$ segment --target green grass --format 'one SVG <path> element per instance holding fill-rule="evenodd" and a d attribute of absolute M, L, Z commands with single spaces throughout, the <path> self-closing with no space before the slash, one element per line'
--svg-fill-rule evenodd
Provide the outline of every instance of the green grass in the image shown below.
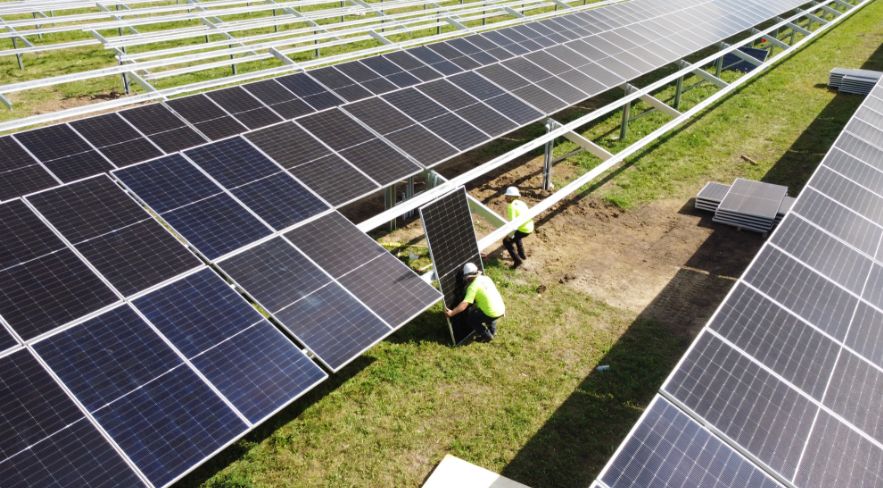
<path fill-rule="evenodd" d="M 554 281 L 541 295 L 537 284 L 492 263 L 488 272 L 499 284 L 510 309 L 497 342 L 449 348 L 446 327 L 438 307 L 426 313 L 185 479 L 182 486 L 237 487 L 292 486 L 418 486 L 447 452 L 536 487 L 585 487 L 612 453 L 690 340 Z M 881 68 L 883 2 L 876 2 L 790 59 L 753 82 L 686 127 L 641 154 L 596 193 L 626 209 L 661 198 L 689 198 L 706 179 L 729 180 L 738 175 L 790 184 L 795 194 L 860 101 L 860 97 L 838 96 L 820 87 L 832 66 L 860 66 L 873 57 L 869 67 Z M 586 130 L 595 138 L 604 137 L 613 124 L 608 120 Z M 635 139 L 654 123 L 652 116 L 632 124 Z M 611 364 L 609 373 L 594 372 L 597 364 Z M 756 166 L 739 159 L 743 153 L 758 162 Z M 509 142 L 494 147 L 502 151 Z"/>

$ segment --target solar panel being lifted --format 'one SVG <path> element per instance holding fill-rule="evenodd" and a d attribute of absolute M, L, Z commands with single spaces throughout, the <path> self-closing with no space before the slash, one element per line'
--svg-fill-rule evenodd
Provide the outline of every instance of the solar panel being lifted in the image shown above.
<path fill-rule="evenodd" d="M 883 180 L 883 149 L 870 141 L 883 133 L 883 124 L 863 122 L 877 116 L 870 106 L 883 103 L 883 84 L 878 83 L 830 150 L 786 216 L 661 388 L 660 395 L 691 417 L 699 420 L 716 439 L 742 454 L 769 478 L 797 488 L 837 486 L 879 486 L 883 459 L 883 410 L 875 399 L 883 397 L 883 313 L 880 298 L 882 267 L 877 261 L 883 242 L 883 199 L 867 186 Z M 648 480 L 662 479 L 675 486 L 733 486 L 723 478 L 695 485 L 686 471 L 676 471 L 672 461 L 658 462 L 665 454 L 663 447 L 676 442 L 677 429 L 659 430 L 665 440 L 655 441 L 660 448 L 634 448 L 644 424 L 653 421 L 651 408 L 599 477 L 611 488 L 659 485 Z M 697 463 L 713 454 L 707 447 L 697 448 L 675 463 Z M 621 466 L 647 466 L 641 477 L 623 476 Z"/>

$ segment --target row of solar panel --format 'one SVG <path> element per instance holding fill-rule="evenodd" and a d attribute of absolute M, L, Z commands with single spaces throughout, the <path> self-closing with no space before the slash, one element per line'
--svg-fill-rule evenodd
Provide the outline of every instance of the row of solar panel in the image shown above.
<path fill-rule="evenodd" d="M 879 401 L 883 396 L 883 261 L 880 256 L 883 239 L 883 82 L 863 102 L 800 195 L 791 211 L 768 241 L 662 388 L 662 395 L 711 428 L 724 444 L 661 397 L 654 403 L 601 476 L 609 488 L 640 486 L 699 486 L 706 487 L 777 486 L 773 478 L 799 487 L 878 486 L 883 480 L 883 412 Z"/>
<path fill-rule="evenodd" d="M 697 4 L 683 0 L 673 5 L 655 0 L 644 0 L 551 19 L 288 76 L 207 93 L 0 138 L 3 150 L 1 200 L 96 174 L 294 118 L 309 133 L 298 133 L 286 124 L 255 138 L 276 136 L 297 137 L 296 144 L 324 146 L 324 150 L 313 159 L 294 158 L 288 168 L 333 205 L 341 205 L 439 163 L 497 137 L 666 64 L 745 29 L 800 3 L 793 0 L 772 4 L 756 1 L 719 0 Z M 328 173 L 340 173 L 340 177 L 328 179 Z"/>
<path fill-rule="evenodd" d="M 140 483 L 118 453 L 122 453 L 155 486 L 166 485 L 326 378 L 326 374 L 213 271 L 207 267 L 107 176 L 98 176 L 0 204 L 0 258 L 0 362 L 9 362 L 0 369 L 0 472 L 11 485 L 43 485 L 46 480 L 81 480 L 83 485 L 133 486 Z M 219 263 L 221 269 L 253 297 L 328 368 L 336 371 L 436 301 L 441 295 L 338 213 L 329 210 L 302 226 L 274 236 Z M 189 191 L 200 190 L 200 202 L 228 195 L 177 167 L 195 186 L 175 186 L 169 174 L 161 182 L 169 187 L 163 206 L 187 208 Z M 192 210 L 192 220 L 164 217 L 194 240 L 207 228 L 212 236 L 236 229 L 238 222 L 213 222 L 214 211 Z M 231 164 L 216 174 L 232 190 L 247 186 L 260 167 L 257 163 L 246 168 Z M 294 214 L 303 216 L 313 200 L 281 194 L 272 199 Z M 203 151 L 205 171 L 212 171 L 215 160 Z M 75 440 L 59 445 L 56 440 L 70 437 Z M 227 204 L 240 205 L 228 197 Z"/>

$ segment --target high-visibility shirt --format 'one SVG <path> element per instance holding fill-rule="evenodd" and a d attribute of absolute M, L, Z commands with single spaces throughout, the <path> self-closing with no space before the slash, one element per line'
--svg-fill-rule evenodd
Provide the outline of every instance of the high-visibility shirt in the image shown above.
<path fill-rule="evenodd" d="M 502 317 L 505 313 L 505 304 L 493 281 L 489 277 L 482 275 L 478 275 L 467 287 L 464 301 L 474 305 L 487 316 L 493 318 Z"/>
<path fill-rule="evenodd" d="M 524 202 L 520 200 L 514 200 L 507 205 L 507 215 L 510 222 L 521 216 L 526 214 L 528 210 L 528 205 Z M 522 224 L 517 230 L 528 235 L 534 231 L 534 221 L 531 219 Z"/>

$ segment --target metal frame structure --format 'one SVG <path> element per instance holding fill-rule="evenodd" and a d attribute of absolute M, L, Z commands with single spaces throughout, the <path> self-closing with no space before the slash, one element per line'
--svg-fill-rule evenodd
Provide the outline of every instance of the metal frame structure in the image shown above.
<path fill-rule="evenodd" d="M 135 104 L 276 75 L 300 71 L 323 65 L 401 49 L 421 44 L 552 17 L 563 12 L 576 12 L 621 2 L 626 0 L 605 0 L 595 3 L 572 6 L 559 0 L 478 0 L 443 6 L 431 0 L 392 0 L 373 5 L 359 0 L 348 0 L 354 6 L 299 12 L 296 7 L 331 3 L 324 0 L 271 1 L 267 5 L 237 9 L 209 9 L 219 4 L 234 5 L 245 3 L 241 0 L 220 0 L 213 2 L 189 1 L 187 9 L 198 10 L 200 14 L 186 16 L 181 20 L 200 21 L 205 27 L 190 27 L 141 33 L 135 28 L 161 18 L 125 19 L 145 9 L 108 10 L 105 3 L 102 17 L 117 19 L 112 24 L 63 26 L 64 31 L 81 30 L 90 34 L 94 39 L 74 41 L 69 45 L 58 44 L 61 49 L 100 44 L 114 52 L 119 65 L 0 86 L 0 102 L 12 106 L 7 94 L 109 76 L 121 76 L 126 93 L 130 93 L 130 82 L 136 82 L 145 92 L 136 95 L 47 114 L 17 119 L 0 125 L 0 130 L 5 131 Z M 14 44 L 12 50 L 0 50 L 0 55 L 15 55 L 23 68 L 22 54 L 50 50 L 52 45 L 28 45 L 18 49 L 16 38 L 30 44 L 27 37 L 49 33 L 47 29 L 27 31 L 16 30 L 17 26 L 42 24 L 34 19 L 4 22 L 1 17 L 8 11 L 0 7 L 0 26 L 8 31 L 0 33 L 0 38 L 11 38 Z M 164 89 L 155 88 L 150 81 L 195 73 L 227 66 L 231 66 L 231 75 Z M 203 36 L 207 42 L 136 53 L 126 52 L 131 47 Z M 223 21 L 219 17 L 243 11 L 283 11 L 284 15 L 241 21 Z M 321 49 L 370 42 L 375 46 L 331 56 L 321 56 Z M 240 74 L 237 67 L 244 64 L 275 61 L 281 65 Z M 435 28 L 436 35 L 396 41 L 391 36 L 408 35 Z M 274 32 L 234 38 L 231 32 L 273 28 Z M 311 53 L 314 59 L 298 63 L 291 57 Z M 107 29 L 118 29 L 119 37 L 109 37 L 98 32 Z M 387 11 L 421 6 L 422 10 L 391 13 Z M 339 18 L 341 22 L 321 24 L 317 21 Z M 280 31 L 279 26 L 309 25 Z M 52 22 L 63 22 L 66 16 L 52 17 Z M 209 36 L 223 36 L 221 40 L 210 40 Z M 366 17 L 347 21 L 347 16 Z M 124 28 L 134 33 L 122 36 Z M 472 28 L 466 24 L 482 22 Z M 512 18 L 497 21 L 501 16 Z"/>
<path fill-rule="evenodd" d="M 525 222 L 538 216 L 657 140 L 672 131 L 814 40 L 820 35 L 852 15 L 873 0 L 863 0 L 852 3 L 841 0 L 814 1 L 809 9 L 797 9 L 795 14 L 786 18 L 778 17 L 775 24 L 759 29 L 755 28 L 750 35 L 731 45 L 722 45 L 720 50 L 695 62 L 679 61 L 680 69 L 642 88 L 624 85 L 625 96 L 571 122 L 563 124 L 548 118 L 546 134 L 535 139 L 453 178 L 446 180 L 433 171 L 427 172 L 427 182 L 437 182 L 435 186 L 402 203 L 358 224 L 359 229 L 368 232 L 410 212 L 459 186 L 464 185 L 506 165 L 540 147 L 545 147 L 544 185 L 551 190 L 551 176 L 553 161 L 551 151 L 556 139 L 564 137 L 602 160 L 600 164 L 561 188 L 529 209 L 523 217 L 513 221 L 507 221 L 482 205 L 482 214 L 489 212 L 494 215 L 489 221 L 503 224 L 479 240 L 479 250 L 490 248 Z M 653 108 L 670 116 L 671 120 L 614 155 L 576 132 L 579 128 L 621 109 L 623 113 L 621 129 L 626 134 L 629 116 L 628 106 L 639 100 L 647 101 Z M 777 38 L 770 44 L 783 49 L 779 53 L 758 64 L 754 70 L 729 83 L 707 72 L 706 67 L 716 65 L 723 56 L 765 38 Z M 653 93 L 673 83 L 676 87 L 675 106 L 679 104 L 685 76 L 695 75 L 719 86 L 720 90 L 683 112 L 654 97 Z M 805 37 L 788 44 L 779 38 L 782 32 L 789 32 L 793 41 L 795 31 Z M 426 280 L 433 280 L 433 271 L 423 274 Z M 838 6 L 845 10 L 838 10 L 831 7 Z"/>

